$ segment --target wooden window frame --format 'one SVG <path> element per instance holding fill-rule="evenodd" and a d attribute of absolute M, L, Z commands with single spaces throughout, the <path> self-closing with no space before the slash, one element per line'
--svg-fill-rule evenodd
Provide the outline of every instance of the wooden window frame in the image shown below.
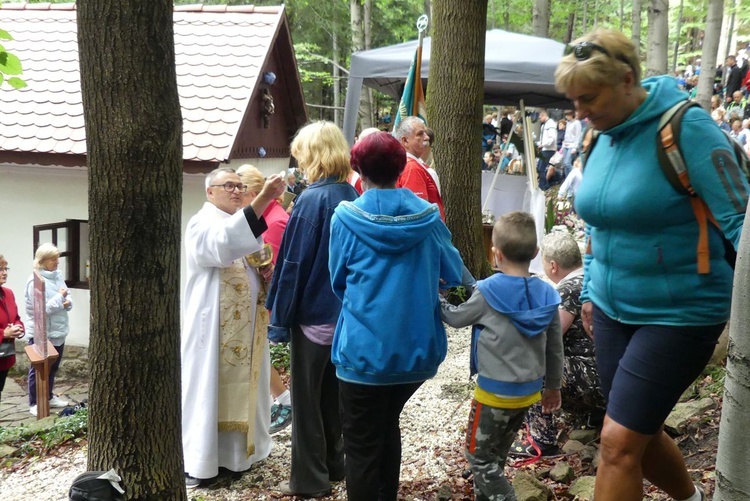
<path fill-rule="evenodd" d="M 33 252 L 35 253 L 40 244 L 40 234 L 44 232 L 51 232 L 51 239 L 45 239 L 45 242 L 49 241 L 60 249 L 58 234 L 59 230 L 66 229 L 65 251 L 60 251 L 60 259 L 65 261 L 65 279 L 66 285 L 70 288 L 85 289 L 89 289 L 89 283 L 86 274 L 86 269 L 82 269 L 81 229 L 82 225 L 88 225 L 88 220 L 66 219 L 64 222 L 52 223 L 33 226 Z M 87 263 L 89 256 L 85 256 Z"/>

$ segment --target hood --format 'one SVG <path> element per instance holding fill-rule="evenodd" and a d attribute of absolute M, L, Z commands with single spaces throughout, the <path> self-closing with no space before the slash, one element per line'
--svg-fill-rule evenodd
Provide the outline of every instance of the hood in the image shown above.
<path fill-rule="evenodd" d="M 561 300 L 557 291 L 537 277 L 521 277 L 506 275 L 499 273 L 477 283 L 477 287 L 487 302 L 492 308 L 508 317 L 517 329 L 529 338 L 545 332 L 556 313 Z"/>
<path fill-rule="evenodd" d="M 354 202 L 342 202 L 335 210 L 335 215 L 357 238 L 377 252 L 392 254 L 399 254 L 405 252 L 426 239 L 434 230 L 435 224 L 442 224 L 438 207 L 421 199 L 408 189 L 399 188 L 397 189 L 371 189 L 366 191 Z"/>
<path fill-rule="evenodd" d="M 622 123 L 604 132 L 608 135 L 617 136 L 624 134 L 635 126 L 655 120 L 659 120 L 664 112 L 679 102 L 687 100 L 688 94 L 678 88 L 675 78 L 668 75 L 661 75 L 648 78 L 642 81 L 642 86 L 648 94 L 646 99 L 635 111 L 630 117 Z"/>

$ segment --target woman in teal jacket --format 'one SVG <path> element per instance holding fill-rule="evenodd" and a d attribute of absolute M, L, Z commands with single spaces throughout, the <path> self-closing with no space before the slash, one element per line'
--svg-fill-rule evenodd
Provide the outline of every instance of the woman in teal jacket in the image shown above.
<path fill-rule="evenodd" d="M 597 362 L 607 409 L 601 440 L 601 462 L 597 472 L 595 495 L 597 501 L 641 500 L 644 476 L 677 500 L 701 501 L 704 493 L 692 483 L 679 449 L 663 429 L 664 421 L 686 387 L 702 372 L 729 317 L 733 270 L 725 260 L 722 234 L 737 247 L 748 198 L 748 185 L 738 167 L 730 143 L 705 111 L 694 106 L 683 115 L 679 143 L 693 187 L 714 215 L 719 227 L 709 225 L 710 272 L 698 273 L 697 248 L 699 229 L 689 198 L 671 187 L 657 159 L 657 126 L 664 112 L 688 97 L 668 75 L 640 81 L 640 63 L 632 41 L 617 31 L 599 30 L 571 43 L 556 72 L 557 88 L 572 100 L 578 112 L 602 133 L 589 153 L 575 203 L 577 211 L 587 224 L 588 240 L 583 289 L 581 293 L 583 325 L 593 328 Z"/>
<path fill-rule="evenodd" d="M 335 211 L 331 224 L 329 263 L 333 292 L 342 300 L 342 308 L 335 331 L 331 356 L 338 377 L 345 453 L 348 498 L 355 501 L 376 500 L 395 500 L 397 495 L 401 455 L 399 416 L 406 402 L 425 380 L 431 378 L 446 355 L 447 341 L 440 315 L 438 288 L 461 284 L 462 261 L 451 243 L 451 235 L 441 219 L 438 207 L 419 198 L 410 190 L 395 188 L 396 182 L 406 163 L 406 153 L 398 141 L 386 132 L 370 134 L 354 146 L 351 156 L 352 166 L 361 175 L 364 192 L 355 202 L 342 202 Z"/>

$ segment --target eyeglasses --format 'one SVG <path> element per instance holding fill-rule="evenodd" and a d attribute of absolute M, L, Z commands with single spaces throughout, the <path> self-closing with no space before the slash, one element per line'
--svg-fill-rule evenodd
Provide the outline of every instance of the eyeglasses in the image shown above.
<path fill-rule="evenodd" d="M 232 193 L 236 189 L 242 193 L 246 193 L 248 189 L 248 186 L 244 184 L 238 184 L 230 182 L 227 182 L 223 184 L 213 184 L 209 186 L 213 187 L 217 187 L 222 186 L 225 192 Z"/>
<path fill-rule="evenodd" d="M 0 272 L 6 272 L 10 270 L 10 268 L 8 267 L 0 267 Z"/>

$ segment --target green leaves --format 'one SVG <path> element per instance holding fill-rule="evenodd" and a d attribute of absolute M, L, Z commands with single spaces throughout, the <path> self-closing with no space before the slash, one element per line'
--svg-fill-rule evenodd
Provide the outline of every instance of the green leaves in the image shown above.
<path fill-rule="evenodd" d="M 12 77 L 7 79 L 8 84 L 15 89 L 21 89 L 27 86 L 26 82 L 15 75 L 21 75 L 23 71 L 20 59 L 15 55 L 8 52 L 3 45 L 0 45 L 0 85 L 3 84 L 7 76 Z M 0 29 L 0 40 L 13 40 L 12 36 L 7 31 Z"/>

